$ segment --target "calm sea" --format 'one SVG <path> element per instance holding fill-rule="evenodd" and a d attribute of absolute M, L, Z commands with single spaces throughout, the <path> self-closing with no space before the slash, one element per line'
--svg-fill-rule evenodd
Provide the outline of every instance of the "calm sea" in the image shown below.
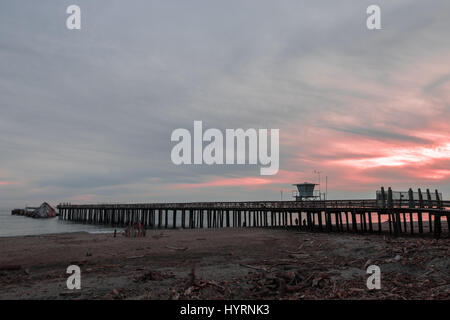
<path fill-rule="evenodd" d="M 114 232 L 114 228 L 106 226 L 97 225 L 83 224 L 59 220 L 58 217 L 45 219 L 34 219 L 29 217 L 17 216 L 13 216 L 10 209 L 0 209 L 0 237 L 2 237 L 48 234 L 59 233 L 84 232 L 93 233 L 107 233 Z M 177 226 L 181 227 L 181 217 L 177 216 Z M 423 217 L 424 224 L 427 221 L 428 215 L 424 212 Z M 372 213 L 372 220 L 377 223 L 377 216 Z M 385 222 L 389 219 L 384 215 L 380 221 Z M 335 217 L 332 217 L 332 223 L 335 224 Z M 417 217 L 415 214 L 412 220 L 416 221 Z M 356 219 L 359 224 L 360 219 L 357 215 Z M 406 215 L 407 221 L 409 221 L 409 215 Z M 270 214 L 268 218 L 270 225 Z M 445 216 L 442 221 L 446 221 Z M 294 219 L 297 217 L 294 213 Z M 118 231 L 123 229 L 117 228 Z M 230 220 L 232 220 L 232 216 L 230 216 Z M 287 222 L 289 224 L 289 218 Z M 170 224 L 172 220 L 170 219 Z"/>
<path fill-rule="evenodd" d="M 13 216 L 10 209 L 0 209 L 0 237 L 2 237 L 48 234 L 59 233 L 81 232 L 96 233 L 104 233 L 113 232 L 115 228 L 100 226 L 81 224 L 76 224 L 72 222 L 62 221 L 58 219 L 58 217 L 46 219 L 34 219 L 29 217 L 17 216 Z"/>

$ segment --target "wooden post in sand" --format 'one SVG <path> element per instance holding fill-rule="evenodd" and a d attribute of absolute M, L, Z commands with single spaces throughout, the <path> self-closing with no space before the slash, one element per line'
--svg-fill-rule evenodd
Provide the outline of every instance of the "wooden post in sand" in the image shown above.
<path fill-rule="evenodd" d="M 322 218 L 322 212 L 318 212 L 318 218 L 319 230 L 322 231 L 323 231 Z M 292 224 L 292 216 L 291 218 L 291 226 Z"/>
<path fill-rule="evenodd" d="M 192 209 L 188 209 L 188 228 L 191 229 L 192 227 Z"/>
<path fill-rule="evenodd" d="M 184 230 L 185 228 L 185 209 L 182 209 L 181 216 L 181 226 Z"/>
<path fill-rule="evenodd" d="M 155 228 L 155 214 L 153 209 L 151 209 L 149 215 L 150 213 L 149 221 L 150 219 L 150 226 L 151 228 Z"/>
<path fill-rule="evenodd" d="M 176 226 L 176 221 L 177 213 L 177 209 L 175 209 L 171 212 L 173 212 L 173 227 L 175 230 Z"/>
<path fill-rule="evenodd" d="M 382 230 L 381 216 L 380 212 L 377 212 L 378 224 L 378 233 L 381 234 Z"/>
<path fill-rule="evenodd" d="M 143 224 L 144 228 L 147 228 L 148 224 L 148 209 L 142 209 L 142 214 Z M 113 212 L 113 220 L 114 218 L 114 210 Z"/>
<path fill-rule="evenodd" d="M 438 239 L 440 238 L 441 230 L 441 218 L 440 214 L 436 213 L 434 215 L 434 235 L 436 239 Z"/>
<path fill-rule="evenodd" d="M 410 212 L 410 230 L 411 234 L 414 234 L 414 227 L 413 214 L 414 213 Z"/>
<path fill-rule="evenodd" d="M 307 226 L 310 231 L 312 227 L 311 224 L 311 213 L 308 211 L 306 214 Z"/>
<path fill-rule="evenodd" d="M 325 231 L 328 232 L 329 232 L 328 216 L 328 212 L 326 208 L 324 212 L 324 217 Z M 300 221 L 299 225 L 301 225 L 301 220 L 299 217 L 299 223 Z"/>
<path fill-rule="evenodd" d="M 414 209 L 415 207 L 415 203 L 414 198 L 413 191 L 410 187 L 408 191 L 409 203 L 409 207 L 410 209 Z M 413 214 L 411 210 L 410 215 L 410 224 L 411 234 L 415 233 L 414 232 L 414 229 Z"/>
<path fill-rule="evenodd" d="M 352 223 L 352 231 L 355 233 L 357 233 L 357 226 L 356 215 L 354 211 L 351 211 Z"/>
<path fill-rule="evenodd" d="M 204 220 L 205 210 L 202 209 L 201 212 L 200 224 L 200 228 L 202 228 L 203 230 L 204 226 Z"/>
<path fill-rule="evenodd" d="M 213 218 L 214 210 L 210 210 L 212 209 L 208 210 L 208 226 L 209 228 L 213 228 L 214 227 L 213 222 Z"/>
<path fill-rule="evenodd" d="M 348 212 L 349 211 L 345 211 L 346 228 L 346 230 L 348 233 L 350 228 L 349 227 Z"/>
<path fill-rule="evenodd" d="M 244 211 L 244 226 L 248 227 L 247 226 L 247 218 L 246 211 Z"/>
<path fill-rule="evenodd" d="M 218 216 L 219 210 L 214 210 L 213 221 L 213 227 L 216 228 L 218 227 Z"/>
<path fill-rule="evenodd" d="M 162 213 L 161 209 L 158 209 L 158 228 L 161 228 L 162 224 Z"/>
<path fill-rule="evenodd" d="M 403 212 L 403 216 L 404 228 L 404 232 L 408 231 L 407 230 L 407 223 L 406 219 L 407 221 L 406 217 L 406 213 L 404 212 Z"/>
<path fill-rule="evenodd" d="M 236 212 L 238 219 L 238 226 L 239 228 L 242 227 L 242 216 L 241 212 L 243 211 L 239 210 L 236 210 Z"/>
<path fill-rule="evenodd" d="M 441 214 L 436 212 L 434 215 L 435 223 L 435 236 L 438 240 L 440 238 L 441 232 Z M 439 194 L 437 189 L 435 189 L 435 195 L 437 204 L 437 208 L 440 209 L 442 208 L 441 201 Z"/>
<path fill-rule="evenodd" d="M 428 208 L 432 208 L 433 206 L 431 196 L 430 190 L 428 189 L 425 191 L 427 192 Z M 433 232 L 432 221 L 432 217 L 430 213 L 431 212 L 428 212 L 429 222 L 429 232 L 431 233 Z"/>
<path fill-rule="evenodd" d="M 165 227 L 167 230 L 168 226 L 168 211 L 166 208 L 165 213 Z"/>
<path fill-rule="evenodd" d="M 418 217 L 418 221 L 419 233 L 423 233 L 423 226 L 422 213 L 421 211 L 417 213 Z M 420 208 L 424 208 L 424 204 L 423 197 L 420 187 L 418 190 L 419 200 L 419 206 Z"/>
<path fill-rule="evenodd" d="M 369 230 L 372 234 L 373 232 L 372 219 L 372 215 L 371 212 L 366 213 L 368 214 L 369 228 Z"/>
<path fill-rule="evenodd" d="M 360 225 L 362 233 L 364 233 L 366 230 L 365 224 L 365 220 L 362 213 L 360 211 L 359 213 L 360 221 Z"/>
<path fill-rule="evenodd" d="M 338 217 L 338 213 L 336 212 L 333 213 L 335 218 L 336 231 L 338 232 L 342 231 L 340 229 L 340 225 Z"/>

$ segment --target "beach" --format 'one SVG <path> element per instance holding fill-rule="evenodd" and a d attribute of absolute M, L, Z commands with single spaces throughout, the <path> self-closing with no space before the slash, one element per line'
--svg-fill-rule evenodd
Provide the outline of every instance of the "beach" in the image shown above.
<path fill-rule="evenodd" d="M 345 233 L 315 233 L 281 229 L 232 228 L 228 229 L 147 230 L 145 237 L 133 238 L 110 234 L 69 233 L 0 238 L 0 299 L 450 299 L 450 240 L 447 235 L 442 239 L 409 236 L 394 238 L 384 235 L 365 235 Z M 66 272 L 68 265 L 78 265 L 81 269 L 81 290 L 67 290 L 66 281 L 69 276 Z M 381 271 L 381 289 L 369 290 L 365 284 L 370 275 L 365 272 L 369 265 L 379 266 Z"/>

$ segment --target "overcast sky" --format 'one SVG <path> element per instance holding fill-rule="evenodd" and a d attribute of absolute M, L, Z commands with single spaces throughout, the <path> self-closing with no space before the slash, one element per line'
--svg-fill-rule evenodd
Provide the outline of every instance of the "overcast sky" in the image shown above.
<path fill-rule="evenodd" d="M 0 207 L 7 207 L 65 202 L 75 203 L 240 200 L 280 200 L 280 190 L 284 190 L 284 200 L 290 199 L 291 184 L 319 180 L 312 170 L 320 170 L 328 179 L 329 198 L 373 198 L 380 185 L 398 190 L 421 187 L 441 190 L 448 200 L 450 192 L 450 1 L 401 0 L 391 1 L 337 0 L 293 1 L 276 0 L 107 1 L 5 0 L 0 2 Z M 260 176 L 259 166 L 175 166 L 170 159 L 172 130 L 179 128 L 192 130 L 194 120 L 202 120 L 204 128 L 280 128 L 280 172 L 273 176 Z M 366 9 L 371 3 L 381 6 L 382 31 L 366 29 Z M 66 29 L 66 7 L 72 4 L 81 6 L 82 30 Z"/>

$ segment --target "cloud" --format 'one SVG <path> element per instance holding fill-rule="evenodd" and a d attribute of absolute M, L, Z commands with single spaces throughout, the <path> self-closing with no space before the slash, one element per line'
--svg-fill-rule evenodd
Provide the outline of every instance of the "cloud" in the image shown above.
<path fill-rule="evenodd" d="M 347 1 L 345 5 L 334 1 L 239 1 L 213 2 L 204 0 L 167 2 L 155 1 L 79 1 L 83 19 L 81 32 L 65 30 L 65 7 L 72 3 L 46 0 L 32 7 L 21 1 L 0 2 L 0 147 L 2 151 L 0 167 L 9 173 L 1 181 L 20 181 L 14 185 L 3 185 L 0 199 L 5 205 L 18 206 L 42 199 L 52 201 L 183 201 L 209 199 L 278 199 L 280 189 L 289 190 L 292 183 L 317 179 L 312 170 L 319 169 L 329 176 L 330 192 L 336 197 L 360 197 L 369 195 L 382 184 L 439 187 L 445 194 L 450 192 L 446 146 L 449 141 L 447 120 L 450 113 L 450 41 L 446 32 L 450 28 L 448 0 L 440 0 L 429 3 L 417 0 L 381 1 L 383 30 L 374 33 L 365 28 L 366 9 L 370 1 Z M 280 173 L 273 177 L 260 177 L 258 166 L 175 166 L 170 162 L 171 132 L 177 128 L 191 128 L 194 120 L 202 120 L 206 128 L 280 128 Z"/>

